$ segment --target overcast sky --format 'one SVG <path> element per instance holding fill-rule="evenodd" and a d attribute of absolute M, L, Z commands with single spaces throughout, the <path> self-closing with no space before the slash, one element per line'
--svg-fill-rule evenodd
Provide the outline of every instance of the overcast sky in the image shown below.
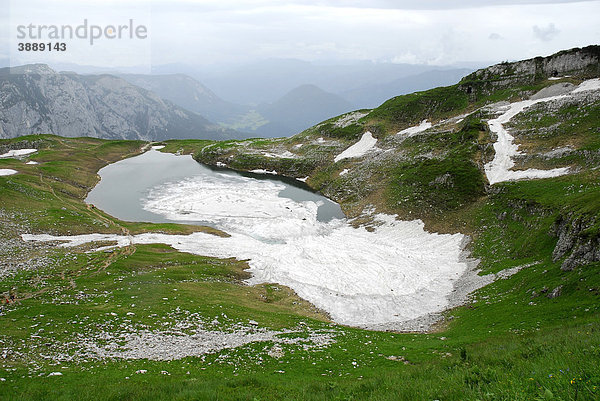
<path fill-rule="evenodd" d="M 74 62 L 80 64 L 104 66 L 179 63 L 199 65 L 241 63 L 268 58 L 293 58 L 310 61 L 343 62 L 357 60 L 438 65 L 447 65 L 464 62 L 491 62 L 520 59 L 549 54 L 563 49 L 600 43 L 600 1 L 498 0 L 427 1 L 389 0 L 294 0 L 286 1 L 264 0 L 189 0 L 159 1 L 124 0 L 114 1 L 88 0 L 0 0 L 4 3 L 0 51 L 5 59 L 10 56 L 13 65 L 25 62 Z M 64 54 L 48 52 L 17 52 L 16 26 L 20 24 L 81 24 L 84 19 L 101 26 L 124 23 L 131 19 L 148 27 L 148 39 L 99 40 L 92 47 L 83 39 L 69 41 L 69 50 Z"/>

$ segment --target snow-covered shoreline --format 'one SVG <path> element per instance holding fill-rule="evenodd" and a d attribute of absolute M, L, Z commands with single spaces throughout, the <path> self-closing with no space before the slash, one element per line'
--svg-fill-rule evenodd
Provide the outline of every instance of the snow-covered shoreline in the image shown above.
<path fill-rule="evenodd" d="M 438 234 L 426 232 L 421 221 L 398 221 L 395 216 L 365 212 L 364 216 L 372 219 L 371 227 L 353 227 L 351 220 L 335 218 L 329 221 L 319 221 L 317 215 L 321 201 L 298 201 L 278 196 L 284 185 L 277 181 L 217 173 L 211 176 L 198 176 L 157 185 L 142 202 L 144 209 L 173 221 L 197 221 L 212 225 L 230 234 L 228 239 L 201 232 L 188 235 L 172 235 L 149 233 L 132 236 L 97 234 L 60 237 L 24 234 L 22 238 L 27 241 L 60 241 L 62 246 L 72 247 L 95 242 L 113 242 L 110 246 L 103 245 L 100 250 L 136 244 L 165 243 L 180 251 L 212 257 L 248 260 L 251 276 L 247 284 L 274 282 L 291 287 L 298 295 L 330 314 L 334 321 L 351 326 L 372 327 L 382 324 L 399 326 L 402 322 L 445 310 L 449 305 L 448 299 L 456 283 L 469 267 L 462 257 L 463 234 Z"/>

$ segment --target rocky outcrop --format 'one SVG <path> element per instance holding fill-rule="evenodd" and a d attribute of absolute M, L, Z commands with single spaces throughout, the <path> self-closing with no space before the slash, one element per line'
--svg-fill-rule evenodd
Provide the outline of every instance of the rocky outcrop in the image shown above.
<path fill-rule="evenodd" d="M 109 75 L 80 75 L 73 73 L 57 73 L 44 64 L 38 64 L 12 68 L 0 69 L 0 138 L 9 138 L 32 134 L 54 134 L 69 137 L 91 136 L 112 139 L 131 139 L 158 140 L 174 138 L 228 139 L 237 136 L 235 131 L 224 129 L 213 124 L 198 114 L 188 111 L 162 99 L 152 92 L 133 85 L 120 78 Z"/>
<path fill-rule="evenodd" d="M 577 267 L 591 263 L 600 261 L 600 237 L 596 234 L 589 234 L 590 228 L 594 226 L 596 222 L 592 219 L 581 216 L 575 217 L 561 217 L 555 222 L 550 234 L 557 237 L 558 240 L 552 255 L 553 261 L 557 261 L 563 258 L 565 258 L 561 266 L 562 271 L 570 271 Z"/>
<path fill-rule="evenodd" d="M 562 291 L 563 287 L 564 286 L 560 285 L 555 288 L 549 293 L 548 292 L 547 298 L 552 299 L 556 298 L 562 295 Z"/>
<path fill-rule="evenodd" d="M 44 147 L 44 140 L 22 140 L 17 142 L 0 144 L 0 154 L 3 154 L 11 150 L 22 149 L 40 149 Z"/>
<path fill-rule="evenodd" d="M 577 48 L 563 51 L 547 57 L 538 57 L 516 62 L 505 62 L 481 69 L 463 78 L 460 82 L 460 88 L 465 92 L 474 96 L 478 94 L 487 95 L 495 90 L 524 85 L 529 85 L 539 81 L 554 77 L 574 76 L 582 78 L 596 77 L 600 75 L 600 46 L 589 46 L 584 48 Z"/>

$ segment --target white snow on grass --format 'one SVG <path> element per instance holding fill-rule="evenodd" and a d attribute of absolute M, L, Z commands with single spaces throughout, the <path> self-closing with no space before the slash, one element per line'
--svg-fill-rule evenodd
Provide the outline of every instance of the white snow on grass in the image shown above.
<path fill-rule="evenodd" d="M 21 157 L 37 152 L 37 149 L 18 149 L 16 150 L 11 150 L 5 153 L 0 155 L 0 158 L 6 158 Z"/>
<path fill-rule="evenodd" d="M 397 134 L 406 138 L 410 137 L 426 130 L 432 127 L 432 124 L 426 120 L 423 120 L 419 125 L 407 128 L 398 132 Z"/>
<path fill-rule="evenodd" d="M 151 149 L 156 150 L 160 150 L 166 147 L 163 145 L 156 145 L 151 147 L 153 148 Z"/>
<path fill-rule="evenodd" d="M 61 247 L 71 247 L 80 246 L 92 242 L 117 242 L 114 246 L 123 247 L 131 244 L 129 237 L 119 237 L 112 234 L 94 234 L 90 234 L 78 236 L 66 236 L 62 237 L 45 234 L 32 235 L 28 234 L 21 234 L 24 241 L 40 241 L 44 242 L 57 241 L 65 242 L 59 245 Z"/>
<path fill-rule="evenodd" d="M 593 79 L 587 80 L 581 83 L 577 88 L 572 91 L 572 93 L 578 93 L 586 91 L 599 90 L 600 90 L 600 78 L 595 78 L 597 79 Z"/>
<path fill-rule="evenodd" d="M 510 121 L 513 117 L 532 105 L 541 102 L 550 102 L 571 97 L 574 94 L 589 91 L 600 90 L 600 78 L 585 80 L 573 90 L 568 86 L 564 86 L 556 85 L 543 89 L 533 96 L 528 100 L 513 103 L 507 106 L 503 114 L 494 119 L 488 121 L 489 129 L 498 136 L 497 140 L 494 144 L 495 155 L 493 160 L 485 165 L 485 169 L 486 175 L 490 184 L 506 181 L 522 179 L 547 178 L 563 175 L 569 173 L 569 168 L 565 167 L 546 170 L 535 169 L 519 170 L 515 171 L 511 170 L 515 164 L 512 157 L 522 154 L 518 149 L 518 145 L 513 143 L 514 137 L 504 128 L 504 124 Z M 556 94 L 563 93 L 555 96 L 546 96 L 553 93 Z"/>
<path fill-rule="evenodd" d="M 377 139 L 372 136 L 371 132 L 368 131 L 364 133 L 359 141 L 345 150 L 334 158 L 334 162 L 337 162 L 343 159 L 360 157 L 366 154 L 370 150 L 374 148 L 377 141 Z"/>
<path fill-rule="evenodd" d="M 24 164 L 31 165 L 38 165 L 39 163 L 35 161 L 29 161 L 26 163 Z"/>
<path fill-rule="evenodd" d="M 275 170 L 271 171 L 263 169 L 253 169 L 255 170 L 251 170 L 248 172 L 259 174 L 268 174 L 275 175 L 279 174 Z"/>
<path fill-rule="evenodd" d="M 18 173 L 18 171 L 11 169 L 0 169 L 0 176 L 6 176 L 13 175 Z"/>
<path fill-rule="evenodd" d="M 343 169 L 339 174 L 339 176 L 342 176 L 348 173 L 349 171 L 349 169 Z"/>
<path fill-rule="evenodd" d="M 308 180 L 309 176 L 305 176 L 307 177 L 300 178 L 296 178 L 298 181 L 305 182 Z"/>
<path fill-rule="evenodd" d="M 143 204 L 146 209 L 175 221 L 203 221 L 229 233 L 230 237 L 224 238 L 200 232 L 187 235 L 173 235 L 149 233 L 132 236 L 99 234 L 56 237 L 48 235 L 22 235 L 26 241 L 65 241 L 61 246 L 76 246 L 91 242 L 115 241 L 116 245 L 165 243 L 182 252 L 221 258 L 235 258 L 248 261 L 252 278 L 248 280 L 249 284 L 273 282 L 288 286 L 300 296 L 327 312 L 338 323 L 356 326 L 372 327 L 382 324 L 397 324 L 446 309 L 455 284 L 469 267 L 461 256 L 463 235 L 435 234 L 426 232 L 421 221 L 398 221 L 393 215 L 373 214 L 374 223 L 372 232 L 363 227 L 354 228 L 347 219 L 339 219 L 323 222 L 317 219 L 318 203 L 311 201 L 299 202 L 277 196 L 284 186 L 278 182 L 222 174 L 215 177 L 192 178 L 155 187 Z"/>
<path fill-rule="evenodd" d="M 494 119 L 489 120 L 488 123 L 490 130 L 497 135 L 497 140 L 494 144 L 495 155 L 493 160 L 484 166 L 486 175 L 490 184 L 494 184 L 499 182 L 523 179 L 547 178 L 568 174 L 569 168 L 558 168 L 547 170 L 534 169 L 520 170 L 511 170 L 515 164 L 512 157 L 522 154 L 518 149 L 518 145 L 513 143 L 514 138 L 503 126 L 515 116 L 527 108 L 537 103 L 546 102 L 567 98 L 567 95 L 561 95 L 542 98 L 511 103 L 501 115 Z"/>

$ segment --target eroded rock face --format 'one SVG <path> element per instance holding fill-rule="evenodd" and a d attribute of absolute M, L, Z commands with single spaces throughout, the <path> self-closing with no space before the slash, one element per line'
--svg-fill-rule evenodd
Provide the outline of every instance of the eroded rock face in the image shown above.
<path fill-rule="evenodd" d="M 216 126 L 197 114 L 188 111 L 160 98 L 154 93 L 130 84 L 122 79 L 109 75 L 80 75 L 73 73 L 57 73 L 44 64 L 37 64 L 20 67 L 0 69 L 0 138 L 9 138 L 32 134 L 54 134 L 69 137 L 91 136 L 112 139 L 131 139 L 158 140 L 170 138 L 192 138 L 225 139 L 237 136 L 235 131 L 227 130 Z"/>
<path fill-rule="evenodd" d="M 600 46 L 590 46 L 583 48 L 577 48 L 560 52 L 547 57 L 537 57 L 532 59 L 515 62 L 505 62 L 481 69 L 463 78 L 460 83 L 463 90 L 469 94 L 475 94 L 476 89 L 481 90 L 486 93 L 493 89 L 530 84 L 540 80 L 562 77 L 569 75 L 585 78 L 598 76 L 600 72 Z"/>
<path fill-rule="evenodd" d="M 550 234 L 559 238 L 552 255 L 554 262 L 566 256 L 561 266 L 562 271 L 569 271 L 583 265 L 595 262 L 600 261 L 600 237 L 585 234 L 585 231 L 594 225 L 594 221 L 579 217 L 573 218 L 559 218 L 555 223 Z"/>

